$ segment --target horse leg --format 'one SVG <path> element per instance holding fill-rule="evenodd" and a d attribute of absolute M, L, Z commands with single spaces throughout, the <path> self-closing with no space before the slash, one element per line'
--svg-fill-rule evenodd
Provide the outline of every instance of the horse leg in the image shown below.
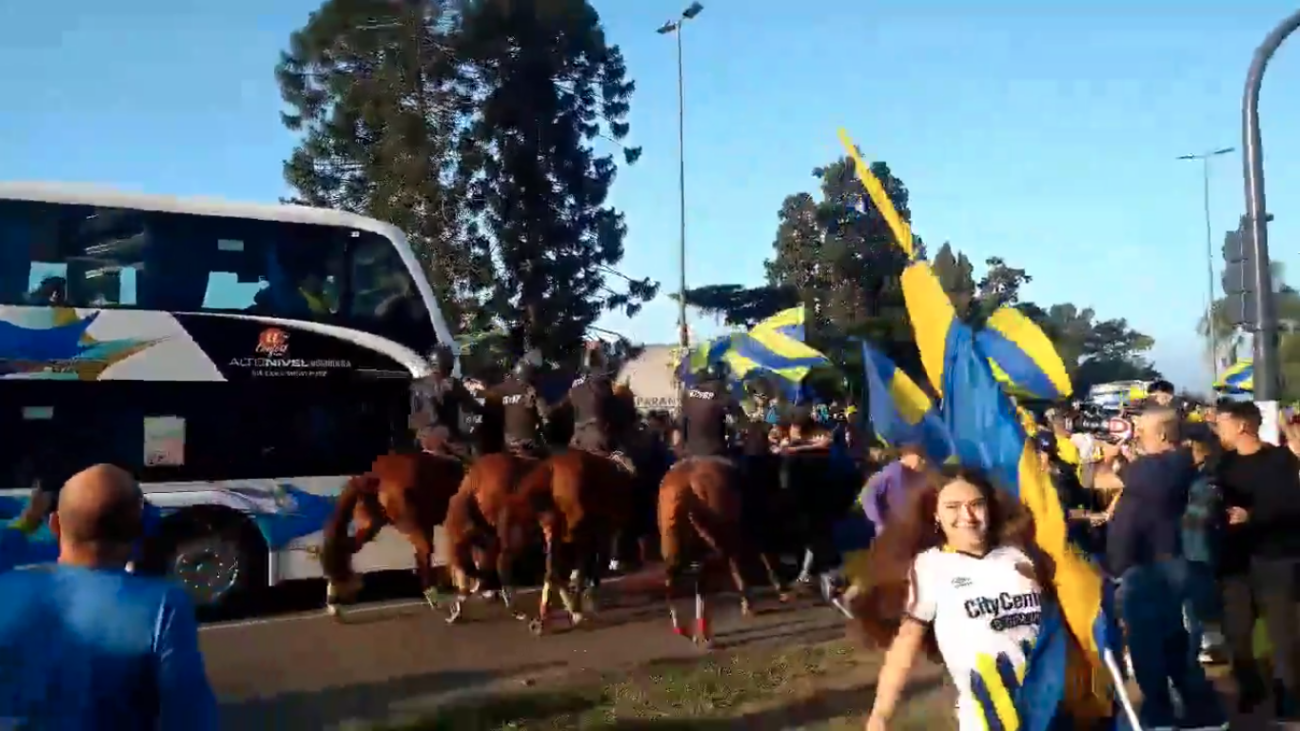
<path fill-rule="evenodd" d="M 538 614 L 536 618 L 529 623 L 529 629 L 532 634 L 539 636 L 543 634 L 548 620 L 550 597 L 553 585 L 558 585 L 559 577 L 556 557 L 557 543 L 553 530 L 544 528 L 545 538 L 545 561 L 543 585 L 540 594 Z"/>
<path fill-rule="evenodd" d="M 739 558 L 740 554 L 736 551 L 727 551 L 726 560 L 735 588 L 740 596 L 740 605 L 742 616 L 749 617 L 753 615 L 752 602 L 747 583 L 744 579 Z M 697 591 L 697 597 L 702 596 Z"/>
<path fill-rule="evenodd" d="M 773 554 L 769 551 L 759 551 L 759 556 L 760 560 L 763 565 L 769 581 L 778 595 L 779 600 L 783 603 L 790 601 L 789 593 L 784 581 L 780 577 L 773 559 Z"/>
<path fill-rule="evenodd" d="M 516 619 L 521 621 L 527 618 L 525 614 L 515 608 L 513 601 L 513 562 L 512 547 L 505 545 L 499 545 L 496 550 L 495 565 L 500 583 L 500 596 L 508 612 Z"/>
<path fill-rule="evenodd" d="M 432 564 L 434 549 L 432 537 L 428 532 L 413 528 L 402 531 L 414 549 L 415 569 L 424 599 L 431 609 L 438 610 L 439 596 Z"/>
<path fill-rule="evenodd" d="M 563 605 L 570 617 L 571 625 L 575 627 L 582 623 L 584 616 L 580 602 L 586 579 L 585 563 L 589 559 L 590 553 L 583 554 L 580 549 L 587 548 L 589 544 L 576 542 L 571 535 L 570 540 L 561 543 L 558 548 L 564 567 L 573 567 L 573 578 L 570 583 L 558 583 L 556 587 Z"/>
<path fill-rule="evenodd" d="M 680 637 L 688 637 L 686 630 L 681 624 L 677 613 L 676 598 L 680 592 L 682 575 L 685 567 L 683 562 L 676 551 L 669 552 L 665 550 L 665 599 L 668 609 L 672 633 Z"/>
<path fill-rule="evenodd" d="M 696 628 L 693 640 L 696 645 L 705 649 L 711 649 L 713 645 L 713 640 L 704 590 L 704 573 L 703 566 L 695 572 L 693 580 L 696 620 Z M 742 611 L 747 617 L 750 613 L 749 601 L 742 588 Z"/>
<path fill-rule="evenodd" d="M 347 578 L 337 581 L 331 579 L 327 580 L 326 593 L 326 608 L 328 613 L 337 618 L 342 619 L 342 610 L 340 605 L 350 603 L 360 592 L 364 583 L 364 576 L 351 571 Z M 375 520 L 358 525 L 347 548 L 349 556 L 354 555 L 377 536 L 384 526 L 383 522 Z"/>

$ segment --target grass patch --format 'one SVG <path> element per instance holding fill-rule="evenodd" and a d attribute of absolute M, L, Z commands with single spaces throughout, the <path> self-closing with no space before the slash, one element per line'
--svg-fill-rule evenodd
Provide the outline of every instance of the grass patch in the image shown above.
<path fill-rule="evenodd" d="M 459 731 L 467 729 L 525 731 L 573 729 L 611 731 L 695 729 L 860 729 L 871 702 L 880 654 L 864 652 L 843 641 L 787 649 L 719 652 L 701 660 L 653 663 L 616 676 L 612 675 L 517 693 L 502 694 L 454 703 L 440 709 L 434 716 L 402 725 L 382 727 L 396 731 Z M 938 669 L 929 667 L 915 672 L 910 695 L 891 727 L 897 729 L 953 729 L 951 697 L 942 690 Z"/>

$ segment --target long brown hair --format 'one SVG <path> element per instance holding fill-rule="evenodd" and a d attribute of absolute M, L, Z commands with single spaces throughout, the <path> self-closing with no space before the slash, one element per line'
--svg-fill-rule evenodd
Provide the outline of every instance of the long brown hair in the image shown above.
<path fill-rule="evenodd" d="M 980 471 L 954 465 L 926 472 L 924 482 L 913 490 L 904 509 L 892 516 L 887 526 L 875 540 L 868 553 L 866 572 L 869 583 L 854 600 L 852 609 L 866 640 L 879 647 L 886 647 L 892 642 L 908 609 L 909 591 L 915 579 L 913 567 L 916 555 L 944 544 L 944 535 L 936 521 L 939 494 L 944 486 L 959 480 L 975 485 L 988 504 L 988 547 L 1013 546 L 1025 551 L 1033 563 L 1037 579 L 1044 592 L 1050 589 L 1050 564 L 1034 549 L 1032 516 L 1017 500 L 994 487 L 986 475 Z M 938 653 L 932 632 L 926 637 L 926 652 L 937 659 Z"/>

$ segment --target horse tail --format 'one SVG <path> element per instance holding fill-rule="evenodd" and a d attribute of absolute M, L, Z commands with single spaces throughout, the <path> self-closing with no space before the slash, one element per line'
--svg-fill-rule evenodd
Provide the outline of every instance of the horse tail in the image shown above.
<path fill-rule="evenodd" d="M 332 512 L 323 529 L 323 541 L 320 557 L 323 571 L 330 580 L 341 580 L 351 576 L 352 572 L 350 547 L 347 545 L 350 537 L 349 532 L 353 512 L 366 491 L 375 489 L 379 479 L 372 473 L 351 477 L 343 488 Z"/>
<path fill-rule="evenodd" d="M 698 494 L 694 482 L 696 478 L 692 474 L 690 488 L 684 491 L 682 498 L 682 510 L 689 523 L 699 537 L 703 541 L 715 552 L 721 553 L 730 546 L 725 539 L 726 532 L 719 519 L 705 502 Z"/>

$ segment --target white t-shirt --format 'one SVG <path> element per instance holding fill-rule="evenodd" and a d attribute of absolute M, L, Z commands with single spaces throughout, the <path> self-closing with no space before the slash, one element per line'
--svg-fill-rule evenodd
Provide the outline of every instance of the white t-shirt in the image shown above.
<path fill-rule="evenodd" d="M 983 688 L 1008 685 L 999 679 L 1013 673 L 1016 684 L 1023 678 L 1025 665 L 1038 634 L 1041 615 L 1041 588 L 1033 577 L 1031 559 L 1018 548 L 1004 547 L 992 550 L 982 558 L 939 548 L 930 549 L 918 555 L 913 564 L 915 580 L 908 614 L 919 621 L 932 625 L 941 656 L 958 690 L 957 714 L 961 731 L 983 731 L 988 728 L 985 718 L 996 717 L 986 703 L 990 696 Z"/>

